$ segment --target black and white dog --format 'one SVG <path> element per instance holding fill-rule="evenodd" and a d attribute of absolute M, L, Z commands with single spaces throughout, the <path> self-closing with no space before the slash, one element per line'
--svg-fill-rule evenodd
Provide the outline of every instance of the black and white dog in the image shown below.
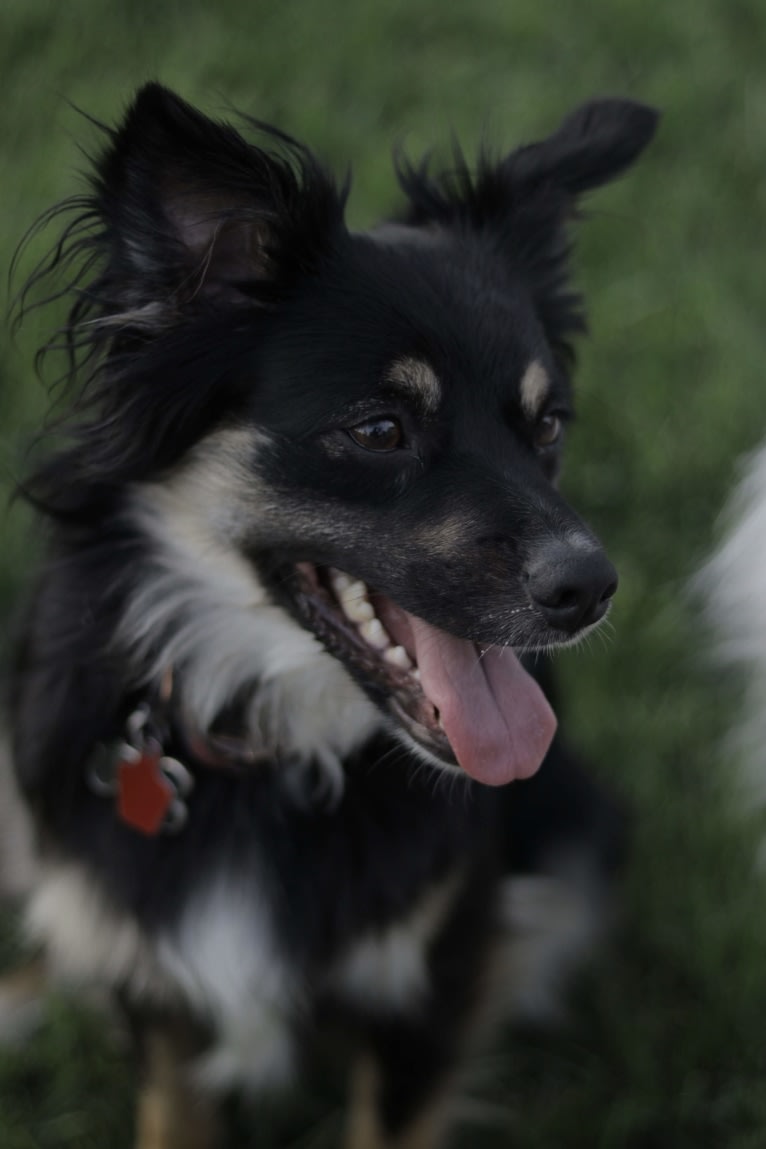
<path fill-rule="evenodd" d="M 32 285 L 64 268 L 73 302 L 64 337 L 71 353 L 72 417 L 25 489 L 50 524 L 50 550 L 20 646 L 13 701 L 16 780 L 37 837 L 38 868 L 26 916 L 55 976 L 114 989 L 130 1013 L 146 1058 L 137 1137 L 141 1149 L 207 1148 L 217 1137 L 211 1097 L 235 1084 L 269 1087 L 292 1077 L 317 1031 L 337 1026 L 356 1041 L 348 1146 L 437 1146 L 448 1123 L 448 1087 L 477 1028 L 503 951 L 506 1005 L 531 1004 L 595 924 L 597 892 L 618 858 L 620 817 L 555 738 L 552 707 L 519 656 L 573 642 L 604 618 L 617 576 L 593 535 L 557 492 L 556 479 L 570 404 L 571 339 L 584 327 L 581 301 L 568 284 L 568 228 L 581 194 L 622 174 L 652 138 L 657 114 L 631 101 L 601 100 L 579 108 L 551 137 L 469 170 L 460 156 L 445 176 L 401 162 L 397 173 L 408 203 L 398 220 L 358 234 L 343 224 L 346 193 L 302 145 L 256 123 L 257 147 L 229 125 L 208 119 L 157 84 L 142 89 L 99 160 L 58 244 Z"/>

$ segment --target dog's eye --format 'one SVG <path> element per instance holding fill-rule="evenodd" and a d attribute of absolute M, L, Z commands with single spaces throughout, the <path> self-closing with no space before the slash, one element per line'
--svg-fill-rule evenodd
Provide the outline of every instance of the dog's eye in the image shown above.
<path fill-rule="evenodd" d="M 560 417 L 551 413 L 542 417 L 537 424 L 535 431 L 535 445 L 539 448 L 550 447 L 560 439 L 563 427 L 562 421 Z"/>
<path fill-rule="evenodd" d="M 366 421 L 352 428 L 347 431 L 356 444 L 367 450 L 378 452 L 389 452 L 395 450 L 401 445 L 403 438 L 403 432 L 399 422 L 391 418 L 378 418 Z"/>

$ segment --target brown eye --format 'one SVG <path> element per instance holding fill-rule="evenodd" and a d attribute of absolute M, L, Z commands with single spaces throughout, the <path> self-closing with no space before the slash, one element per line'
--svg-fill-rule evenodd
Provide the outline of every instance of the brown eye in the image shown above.
<path fill-rule="evenodd" d="M 349 429 L 349 434 L 356 444 L 367 450 L 378 452 L 387 452 L 395 450 L 401 445 L 403 438 L 402 428 L 396 420 L 389 418 L 380 418 L 367 421 Z"/>
<path fill-rule="evenodd" d="M 535 431 L 535 445 L 539 448 L 549 447 L 556 443 L 560 438 L 562 431 L 562 420 L 556 415 L 549 414 L 542 417 L 537 424 Z"/>

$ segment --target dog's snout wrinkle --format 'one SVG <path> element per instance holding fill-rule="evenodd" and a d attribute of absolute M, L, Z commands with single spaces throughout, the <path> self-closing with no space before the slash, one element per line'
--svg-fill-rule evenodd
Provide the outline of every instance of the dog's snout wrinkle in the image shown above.
<path fill-rule="evenodd" d="M 571 634 L 600 620 L 604 615 L 617 588 L 617 572 L 600 547 L 583 548 L 574 546 L 562 541 L 554 541 L 537 551 L 526 567 L 527 590 L 533 603 L 551 626 Z"/>

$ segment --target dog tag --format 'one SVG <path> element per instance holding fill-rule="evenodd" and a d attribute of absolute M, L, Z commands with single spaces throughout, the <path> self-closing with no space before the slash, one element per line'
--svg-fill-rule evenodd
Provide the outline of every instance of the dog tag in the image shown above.
<path fill-rule="evenodd" d="M 167 815 L 177 797 L 177 789 L 163 772 L 161 747 L 150 740 L 140 751 L 126 746 L 119 762 L 117 771 L 118 789 L 117 807 L 120 818 L 128 825 L 147 836 L 155 836 L 162 830 Z"/>
<path fill-rule="evenodd" d="M 133 829 L 147 836 L 155 836 L 161 833 L 178 833 L 186 823 L 188 812 L 186 801 L 194 786 L 194 776 L 180 761 L 164 754 L 160 739 L 150 731 L 151 713 L 148 704 L 142 703 L 128 716 L 125 740 L 117 743 L 97 745 L 86 770 L 86 777 L 90 789 L 99 796 L 116 799 L 116 811 L 120 819 Z"/>

